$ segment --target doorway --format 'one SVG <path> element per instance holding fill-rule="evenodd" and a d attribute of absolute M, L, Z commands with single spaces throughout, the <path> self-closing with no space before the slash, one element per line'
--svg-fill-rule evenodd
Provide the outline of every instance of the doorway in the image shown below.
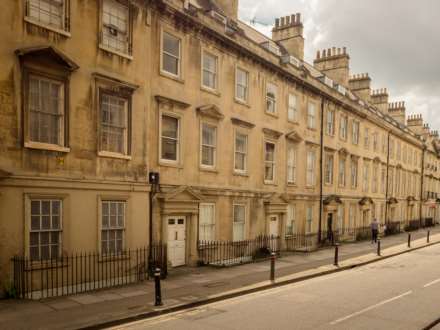
<path fill-rule="evenodd" d="M 186 264 L 186 221 L 185 216 L 174 216 L 172 217 L 168 217 L 167 220 L 168 228 L 167 226 L 168 235 L 168 239 L 167 243 L 168 247 L 167 249 L 168 255 L 168 259 L 172 267 L 182 266 Z"/>

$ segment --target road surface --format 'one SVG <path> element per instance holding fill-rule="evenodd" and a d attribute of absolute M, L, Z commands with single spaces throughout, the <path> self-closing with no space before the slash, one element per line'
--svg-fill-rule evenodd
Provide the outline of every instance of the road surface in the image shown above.
<path fill-rule="evenodd" d="M 286 286 L 216 303 L 198 308 L 147 320 L 126 324 L 116 328 L 129 330 L 146 329 L 162 330 L 169 329 L 213 330 L 224 329 L 254 330 L 279 329 L 400 329 L 422 329 L 440 316 L 440 244 L 355 269 Z"/>

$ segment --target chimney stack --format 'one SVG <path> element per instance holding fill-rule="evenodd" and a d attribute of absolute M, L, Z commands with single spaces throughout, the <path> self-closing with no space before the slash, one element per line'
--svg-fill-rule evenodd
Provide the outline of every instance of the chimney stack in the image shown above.
<path fill-rule="evenodd" d="M 395 103 L 390 103 L 388 107 L 388 111 L 389 115 L 402 124 L 405 124 L 406 114 L 405 102 L 393 102 Z"/>
<path fill-rule="evenodd" d="M 424 132 L 424 129 L 423 118 L 421 114 L 415 114 L 417 115 L 412 115 L 408 116 L 407 120 L 407 124 L 408 128 L 412 130 L 415 134 L 422 136 L 423 136 Z"/>
<path fill-rule="evenodd" d="M 236 20 L 238 19 L 238 8 L 239 0 L 215 0 L 215 3 L 219 6 L 217 7 L 221 8 L 225 15 L 229 18 Z"/>
<path fill-rule="evenodd" d="M 369 103 L 371 103 L 371 78 L 370 78 L 368 73 L 364 73 L 360 74 L 356 74 L 350 77 L 349 82 L 349 87 L 352 92 L 361 99 Z"/>
<path fill-rule="evenodd" d="M 349 87 L 349 60 L 350 58 L 346 51 L 346 47 L 340 48 L 333 47 L 322 51 L 323 52 L 318 51 L 316 59 L 314 61 L 314 67 L 318 70 L 322 72 L 330 78 L 339 84 L 347 88 Z"/>
<path fill-rule="evenodd" d="M 381 88 L 383 89 L 373 90 L 371 94 L 371 100 L 372 104 L 376 105 L 381 112 L 385 114 L 388 114 L 388 100 L 389 96 L 388 92 L 386 88 Z"/>
<path fill-rule="evenodd" d="M 288 16 L 275 19 L 275 26 L 272 31 L 272 40 L 276 42 L 285 48 L 288 53 L 301 60 L 305 59 L 304 58 L 304 47 L 303 26 L 300 13 L 299 13 Z"/>

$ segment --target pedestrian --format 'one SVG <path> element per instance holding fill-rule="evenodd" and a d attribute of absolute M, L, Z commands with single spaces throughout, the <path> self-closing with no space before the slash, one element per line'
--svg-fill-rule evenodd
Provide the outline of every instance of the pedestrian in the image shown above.
<path fill-rule="evenodd" d="M 378 232 L 379 224 L 376 218 L 374 218 L 371 224 L 372 240 L 371 244 L 372 243 L 376 243 L 377 242 Z"/>

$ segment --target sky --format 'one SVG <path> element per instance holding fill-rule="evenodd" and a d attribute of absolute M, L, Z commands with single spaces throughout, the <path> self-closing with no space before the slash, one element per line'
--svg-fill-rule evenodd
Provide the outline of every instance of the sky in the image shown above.
<path fill-rule="evenodd" d="M 254 19 L 254 27 L 270 37 L 275 18 L 301 12 L 304 25 L 305 49 L 305 60 L 312 64 L 317 51 L 333 47 L 346 47 L 350 57 L 350 74 L 369 73 L 373 89 L 387 88 L 390 95 L 390 102 L 405 101 L 407 115 L 420 113 L 433 130 L 440 130 L 440 0 L 262 0 L 239 0 L 239 15 L 241 20 L 249 23 Z"/>

